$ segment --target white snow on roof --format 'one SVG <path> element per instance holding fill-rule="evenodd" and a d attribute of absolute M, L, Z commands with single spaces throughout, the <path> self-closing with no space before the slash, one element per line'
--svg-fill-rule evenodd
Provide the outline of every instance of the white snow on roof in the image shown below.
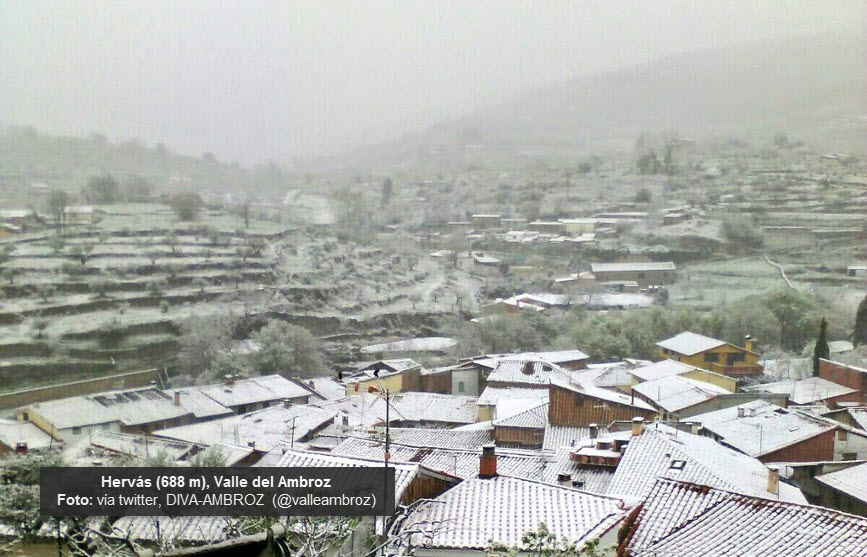
<path fill-rule="evenodd" d="M 834 472 L 815 477 L 816 481 L 859 500 L 864 503 L 867 503 L 867 463 L 858 465 Z"/>
<path fill-rule="evenodd" d="M 0 419 L 0 443 L 14 450 L 18 443 L 26 443 L 28 450 L 41 450 L 46 449 L 59 444 L 52 437 L 31 423 L 27 422 L 20 422 L 10 419 Z"/>
<path fill-rule="evenodd" d="M 541 360 L 521 359 L 516 360 L 506 359 L 501 359 L 487 377 L 488 384 L 528 385 L 548 385 L 553 377 L 560 376 L 567 378 L 569 373 L 555 364 Z"/>
<path fill-rule="evenodd" d="M 390 396 L 389 402 L 391 409 L 390 419 L 414 422 L 436 422 L 454 424 L 468 424 L 476 422 L 478 417 L 477 397 L 420 392 L 401 392 Z"/>
<path fill-rule="evenodd" d="M 30 409 L 58 429 L 62 429 L 115 422 L 130 426 L 163 421 L 191 414 L 189 410 L 173 403 L 173 399 L 164 392 L 154 387 L 148 388 L 123 390 L 60 399 L 33 404 L 24 409 Z"/>
<path fill-rule="evenodd" d="M 499 387 L 487 386 L 478 399 L 478 405 L 483 406 L 497 405 L 501 400 L 540 399 L 548 400 L 549 392 L 547 386 L 540 386 L 535 388 L 531 387 L 513 387 L 509 386 L 503 387 Z"/>
<path fill-rule="evenodd" d="M 545 401 L 519 413 L 507 417 L 497 418 L 494 422 L 495 427 L 509 427 L 539 429 L 545 429 L 548 422 L 548 402 Z M 498 407 L 497 413 L 498 417 L 503 415 Z"/>
<path fill-rule="evenodd" d="M 283 441 L 288 441 L 294 437 L 295 441 L 302 440 L 333 422 L 338 413 L 306 405 L 294 405 L 286 408 L 281 404 L 247 414 L 155 431 L 154 435 L 166 438 L 192 442 L 209 446 L 219 443 L 226 443 L 251 446 L 258 450 L 267 451 L 278 445 Z"/>
<path fill-rule="evenodd" d="M 308 397 L 311 395 L 310 391 L 278 374 L 265 376 L 237 379 L 230 384 L 219 384 L 207 385 L 197 388 L 204 394 L 226 407 L 233 407 L 292 398 Z"/>
<path fill-rule="evenodd" d="M 749 392 L 758 392 L 784 394 L 788 394 L 791 402 L 795 404 L 808 404 L 839 396 L 858 392 L 855 390 L 819 377 L 811 377 L 803 380 L 789 380 L 746 387 L 742 390 Z"/>
<path fill-rule="evenodd" d="M 692 355 L 706 351 L 727 344 L 723 341 L 695 333 L 686 331 L 658 343 L 656 345 L 683 355 Z"/>
<path fill-rule="evenodd" d="M 608 494 L 632 500 L 643 500 L 652 488 L 657 478 L 664 477 L 716 487 L 768 498 L 778 498 L 767 490 L 768 471 L 763 462 L 721 445 L 710 438 L 691 434 L 660 424 L 653 424 L 646 427 L 642 435 L 630 438 L 608 489 Z M 791 502 L 806 502 L 799 489 L 780 482 L 780 497 Z"/>
<path fill-rule="evenodd" d="M 545 523 L 554 537 L 566 539 L 569 543 L 578 546 L 601 535 L 616 526 L 625 516 L 628 511 L 619 500 L 572 489 L 502 475 L 489 479 L 471 478 L 451 489 L 433 501 L 422 504 L 410 513 L 401 527 L 403 532 L 421 531 L 410 535 L 412 545 L 419 548 L 484 550 L 491 541 L 511 546 L 520 544 L 523 535 L 538 528 L 540 523 Z"/>
<path fill-rule="evenodd" d="M 676 270 L 674 262 L 622 262 L 620 263 L 591 263 L 591 272 L 595 273 L 604 272 L 626 272 L 659 271 L 672 271 Z"/>
<path fill-rule="evenodd" d="M 643 381 L 649 381 L 669 376 L 682 374 L 696 369 L 695 367 L 673 360 L 666 359 L 649 365 L 630 370 L 630 373 Z"/>
<path fill-rule="evenodd" d="M 589 438 L 590 432 L 589 427 L 556 426 L 548 424 L 545 429 L 542 450 L 548 452 L 557 451 L 564 447 L 575 448 L 581 441 Z M 598 435 L 602 436 L 606 435 L 608 431 L 607 427 L 598 426 Z"/>
<path fill-rule="evenodd" d="M 134 517 L 126 516 L 118 519 L 112 526 L 113 533 L 121 537 L 136 541 L 146 541 L 171 540 L 175 543 L 182 544 L 218 543 L 235 537 L 240 522 L 238 518 L 215 516 L 198 516 L 170 517 L 163 516 L 147 517 Z"/>
<path fill-rule="evenodd" d="M 587 381 L 573 380 L 557 378 L 552 380 L 552 384 L 584 395 L 589 397 L 644 410 L 655 410 L 652 406 L 641 400 L 621 392 L 598 387 Z"/>
<path fill-rule="evenodd" d="M 429 447 L 417 447 L 393 443 L 388 446 L 393 460 L 419 463 L 427 468 L 465 479 L 476 477 L 479 472 L 480 449 L 460 449 Z M 511 476 L 532 479 L 540 478 L 548 462 L 545 456 L 537 452 L 497 448 L 497 464 L 499 473 Z M 382 462 L 384 455 L 384 443 L 382 439 L 365 439 L 352 437 L 345 440 L 332 450 L 333 455 L 361 458 Z"/>
<path fill-rule="evenodd" d="M 365 346 L 361 348 L 361 353 L 400 352 L 427 351 L 442 351 L 454 346 L 457 342 L 456 340 L 448 337 L 423 337 Z"/>
<path fill-rule="evenodd" d="M 842 513 L 821 507 L 761 499 L 728 491 L 662 479 L 653 488 L 637 518 L 637 527 L 628 542 L 631 555 L 656 555 L 668 557 L 693 557 L 697 555 L 718 555 L 722 547 L 729 555 L 749 555 L 759 557 L 847 557 L 864 554 L 867 543 L 867 519 Z"/>
<path fill-rule="evenodd" d="M 790 409 L 785 409 L 761 400 L 757 400 L 744 404 L 690 417 L 690 421 L 700 422 L 706 430 L 721 438 L 721 442 L 755 458 L 837 428 L 833 422 Z M 744 417 L 738 417 L 738 408 L 744 408 Z"/>
<path fill-rule="evenodd" d="M 674 413 L 714 398 L 721 395 L 730 394 L 728 390 L 719 386 L 676 375 L 669 375 L 635 385 L 632 389 L 651 400 L 659 407 L 668 412 Z"/>

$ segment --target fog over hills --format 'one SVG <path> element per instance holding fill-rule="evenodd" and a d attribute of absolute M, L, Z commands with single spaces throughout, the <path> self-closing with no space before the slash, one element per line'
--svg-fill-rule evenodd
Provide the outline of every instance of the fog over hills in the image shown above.
<path fill-rule="evenodd" d="M 536 91 L 468 117 L 437 125 L 419 134 L 402 138 L 400 142 L 359 149 L 338 160 L 351 166 L 382 163 L 399 164 L 408 157 L 418 157 L 418 149 L 474 145 L 478 157 L 514 152 L 537 155 L 574 154 L 602 148 L 629 148 L 641 132 L 672 131 L 683 137 L 733 136 L 748 140 L 767 140 L 777 133 L 786 133 L 816 148 L 859 152 L 864 150 L 867 99 L 863 69 L 867 64 L 865 37 L 845 36 L 816 36 L 757 42 L 729 48 L 692 52 L 621 70 L 581 78 Z"/>

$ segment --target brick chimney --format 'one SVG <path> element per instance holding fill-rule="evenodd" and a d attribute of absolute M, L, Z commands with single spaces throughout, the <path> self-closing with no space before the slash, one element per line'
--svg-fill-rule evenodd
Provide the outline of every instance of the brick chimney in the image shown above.
<path fill-rule="evenodd" d="M 632 420 L 631 434 L 633 437 L 642 435 L 644 430 L 644 418 L 640 417 L 634 417 Z"/>
<path fill-rule="evenodd" d="M 767 491 L 774 494 L 779 495 L 779 467 L 772 465 L 768 467 Z"/>
<path fill-rule="evenodd" d="M 598 435 L 598 424 L 594 423 L 590 423 L 592 424 L 589 424 L 589 435 L 590 439 L 596 439 Z"/>
<path fill-rule="evenodd" d="M 175 391 L 174 394 L 174 399 L 173 401 L 175 406 L 181 406 L 181 392 L 179 391 Z"/>
<path fill-rule="evenodd" d="M 751 335 L 746 335 L 744 338 L 744 349 L 748 351 L 753 351 L 753 340 L 754 340 Z"/>
<path fill-rule="evenodd" d="M 228 374 L 224 376 L 224 380 L 225 384 L 230 386 L 234 384 L 234 380 L 235 380 L 234 376 L 230 374 Z"/>
<path fill-rule="evenodd" d="M 479 474 L 479 478 L 492 478 L 497 476 L 497 458 L 495 450 L 495 445 L 491 444 L 487 444 L 482 447 L 482 453 L 480 457 Z"/>

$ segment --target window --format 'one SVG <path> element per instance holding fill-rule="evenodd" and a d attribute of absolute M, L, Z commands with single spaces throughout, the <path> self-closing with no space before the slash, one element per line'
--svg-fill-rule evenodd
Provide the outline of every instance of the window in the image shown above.
<path fill-rule="evenodd" d="M 837 437 L 839 441 L 844 441 L 848 439 L 848 433 L 847 431 L 843 429 L 839 429 L 837 433 Z"/>
<path fill-rule="evenodd" d="M 110 425 L 109 423 L 106 423 L 102 424 L 102 429 L 104 430 L 108 430 L 110 429 Z"/>
<path fill-rule="evenodd" d="M 745 354 L 741 352 L 735 353 L 726 354 L 726 362 L 728 366 L 732 366 L 737 362 L 743 362 L 745 359 Z"/>
<path fill-rule="evenodd" d="M 29 414 L 26 412 L 24 412 L 23 411 L 22 416 L 23 421 L 29 421 Z"/>
<path fill-rule="evenodd" d="M 706 352 L 708 353 L 704 353 L 703 357 L 705 362 L 719 362 L 720 353 L 716 353 Z"/>
<path fill-rule="evenodd" d="M 463 381 L 459 381 L 458 383 L 458 387 L 457 391 L 462 393 L 465 392 L 465 384 Z"/>
<path fill-rule="evenodd" d="M 583 405 L 583 397 L 579 394 L 576 393 L 574 396 L 574 403 L 576 407 L 584 406 Z"/>
<path fill-rule="evenodd" d="M 81 427 L 80 427 L 77 426 L 72 428 L 72 434 L 75 435 L 80 435 L 81 433 Z"/>
<path fill-rule="evenodd" d="M 855 453 L 850 452 L 848 453 L 843 453 L 842 456 L 842 460 L 846 461 L 853 460 L 857 460 L 858 455 Z"/>

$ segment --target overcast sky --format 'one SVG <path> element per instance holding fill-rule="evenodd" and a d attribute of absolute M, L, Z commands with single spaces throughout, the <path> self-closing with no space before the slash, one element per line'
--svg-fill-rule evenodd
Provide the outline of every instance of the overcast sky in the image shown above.
<path fill-rule="evenodd" d="M 175 151 L 197 155 L 209 150 L 222 159 L 248 163 L 333 152 L 364 143 L 385 140 L 500 102 L 540 85 L 688 51 L 774 37 L 829 32 L 862 33 L 867 27 L 867 0 L 714 0 L 486 1 L 400 0 L 395 2 L 262 0 L 100 1 L 0 0 L 0 124 L 30 124 L 47 133 L 82 135 L 98 130 L 114 141 L 138 137 L 150 145 L 162 141 Z"/>

